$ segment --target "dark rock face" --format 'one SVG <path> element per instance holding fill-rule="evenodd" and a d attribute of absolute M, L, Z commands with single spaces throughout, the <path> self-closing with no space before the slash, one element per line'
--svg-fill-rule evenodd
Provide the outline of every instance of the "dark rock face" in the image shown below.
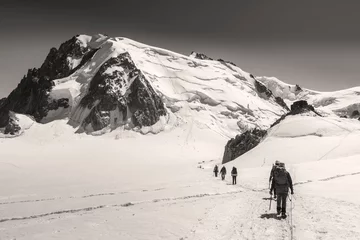
<path fill-rule="evenodd" d="M 120 124 L 127 119 L 130 112 L 134 126 L 150 126 L 156 123 L 160 117 L 167 114 L 161 99 L 156 93 L 142 73 L 136 67 L 128 53 L 123 53 L 117 57 L 111 58 L 102 65 L 90 84 L 88 94 L 84 97 L 80 103 L 81 106 L 92 110 L 81 125 L 85 128 L 90 124 L 94 131 L 100 130 L 109 125 L 111 120 L 111 111 L 120 110 L 122 118 L 114 120 Z M 106 71 L 112 68 L 114 71 Z"/>
<path fill-rule="evenodd" d="M 5 110 L 1 111 L 0 112 L 0 128 L 2 128 L 6 126 L 8 124 L 9 120 L 9 111 Z M 7 102 L 7 98 L 4 98 L 0 99 L 0 110 L 5 106 Z"/>
<path fill-rule="evenodd" d="M 0 128 L 3 128 L 7 126 L 9 122 L 10 119 L 9 112 L 8 110 L 2 110 L 4 111 L 0 111 Z"/>
<path fill-rule="evenodd" d="M 296 83 L 295 90 L 297 92 L 302 91 L 302 88 L 297 84 Z"/>
<path fill-rule="evenodd" d="M 195 58 L 203 60 L 213 60 L 213 59 L 205 55 L 206 54 L 198 53 L 193 51 L 191 54 L 192 56 L 194 53 L 195 57 Z"/>
<path fill-rule="evenodd" d="M 272 92 L 263 84 L 257 80 L 255 80 L 255 87 L 257 92 L 263 97 L 267 98 L 267 99 L 271 97 L 272 96 Z"/>
<path fill-rule="evenodd" d="M 281 97 L 275 97 L 276 102 L 285 109 L 289 111 L 290 111 L 289 107 L 287 105 Z"/>
<path fill-rule="evenodd" d="M 267 132 L 266 130 L 254 129 L 253 130 L 249 130 L 241 134 L 240 134 L 228 141 L 225 147 L 225 150 L 222 162 L 222 164 L 226 163 L 233 160 L 247 152 L 258 145 L 260 142 L 265 136 Z"/>
<path fill-rule="evenodd" d="M 79 59 L 83 57 L 90 49 L 88 48 L 81 47 L 75 35 L 73 38 L 60 45 L 59 49 L 52 48 L 49 53 L 39 70 L 40 75 L 45 77 L 51 80 L 65 77 L 70 75 L 71 69 L 68 63 L 68 57 Z"/>
<path fill-rule="evenodd" d="M 354 110 L 351 115 L 351 118 L 356 118 L 360 116 L 360 114 L 358 110 Z"/>
<path fill-rule="evenodd" d="M 307 101 L 303 100 L 302 100 L 294 102 L 291 106 L 291 109 L 290 114 L 293 115 L 299 114 L 307 111 L 311 111 L 315 112 L 315 110 L 313 106 L 308 104 Z"/>
<path fill-rule="evenodd" d="M 216 60 L 222 63 L 228 63 L 234 66 L 238 66 L 236 64 L 230 61 L 225 60 L 221 59 Z"/>
<path fill-rule="evenodd" d="M 2 98 L 1 100 L 0 98 L 0 108 L 1 110 L 2 106 L 6 104 L 6 100 L 8 100 L 6 98 Z"/>
<path fill-rule="evenodd" d="M 202 53 L 198 53 L 193 51 L 191 54 L 192 56 L 193 54 L 195 58 L 203 60 L 214 60 L 214 59 L 209 57 L 206 55 Z M 234 66 L 236 66 L 236 64 L 230 61 L 224 60 L 220 58 L 221 59 L 218 59 L 216 60 L 222 63 L 228 63 Z"/>
<path fill-rule="evenodd" d="M 4 133 L 5 134 L 15 135 L 16 134 L 20 132 L 21 128 L 17 123 L 15 119 L 13 118 L 15 117 L 11 117 L 10 116 L 9 121 L 5 128 Z"/>
<path fill-rule="evenodd" d="M 293 103 L 291 106 L 290 112 L 287 113 L 282 116 L 271 125 L 270 127 L 272 127 L 276 125 L 286 118 L 287 116 L 291 115 L 295 115 L 307 112 L 311 112 L 310 111 L 321 117 L 321 115 L 317 112 L 315 110 L 313 106 L 308 104 L 307 101 L 303 100 L 301 100 Z"/>
<path fill-rule="evenodd" d="M 65 98 L 56 100 L 49 100 L 49 93 L 54 85 L 53 80 L 60 78 L 67 77 L 84 64 L 93 56 L 97 49 L 85 48 L 81 46 L 76 37 L 73 38 L 60 45 L 59 49 L 53 48 L 50 51 L 44 62 L 40 68 L 29 69 L 27 74 L 23 78 L 16 88 L 10 94 L 5 100 L 1 100 L 0 105 L 0 127 L 5 127 L 9 122 L 9 111 L 11 111 L 22 114 L 28 114 L 34 117 L 38 122 L 45 117 L 50 110 L 55 110 L 61 107 L 67 108 L 69 100 Z M 82 61 L 76 69 L 71 69 L 68 61 L 68 57 L 78 59 L 82 58 Z"/>

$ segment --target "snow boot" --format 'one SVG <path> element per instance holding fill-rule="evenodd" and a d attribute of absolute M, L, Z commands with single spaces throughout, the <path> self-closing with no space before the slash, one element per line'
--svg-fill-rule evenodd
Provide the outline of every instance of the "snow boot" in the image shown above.
<path fill-rule="evenodd" d="M 285 212 L 282 212 L 281 215 L 282 218 L 286 218 L 287 216 Z"/>

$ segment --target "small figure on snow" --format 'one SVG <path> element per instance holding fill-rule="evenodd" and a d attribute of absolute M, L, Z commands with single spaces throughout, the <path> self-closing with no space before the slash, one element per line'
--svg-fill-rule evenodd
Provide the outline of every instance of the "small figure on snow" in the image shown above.
<path fill-rule="evenodd" d="M 275 168 L 274 170 L 271 187 L 270 191 L 270 195 L 272 195 L 272 191 L 276 188 L 277 200 L 277 213 L 279 216 L 281 212 L 281 217 L 286 217 L 286 203 L 289 189 L 290 187 L 291 193 L 292 194 L 294 194 L 293 187 L 292 179 L 289 173 L 286 171 L 284 163 L 279 163 Z"/>
<path fill-rule="evenodd" d="M 277 160 L 275 161 L 275 165 L 273 165 L 270 173 L 269 182 L 269 189 L 271 184 L 271 183 L 274 176 L 274 171 L 279 164 L 281 162 Z M 276 194 L 276 189 L 274 186 L 274 199 L 276 200 L 277 195 Z"/>
<path fill-rule="evenodd" d="M 225 166 L 223 166 L 220 171 L 222 180 L 226 179 L 225 178 L 226 173 L 226 169 Z"/>
<path fill-rule="evenodd" d="M 218 167 L 216 164 L 213 171 L 215 175 L 215 177 L 217 177 L 218 173 Z"/>
<path fill-rule="evenodd" d="M 233 167 L 231 172 L 232 180 L 232 184 L 235 185 L 236 183 L 237 173 L 237 169 L 234 167 Z"/>

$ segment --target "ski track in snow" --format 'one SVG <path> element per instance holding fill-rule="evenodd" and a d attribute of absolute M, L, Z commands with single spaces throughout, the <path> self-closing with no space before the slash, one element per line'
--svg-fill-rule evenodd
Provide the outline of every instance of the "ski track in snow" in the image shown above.
<path fill-rule="evenodd" d="M 339 212 L 344 211 L 353 211 L 352 215 L 356 215 L 354 208 L 360 211 L 360 206 L 331 199 L 315 197 L 306 195 L 293 197 L 293 211 L 290 210 L 290 203 L 288 200 L 287 213 L 293 213 L 286 219 L 277 219 L 275 214 L 276 208 L 276 201 L 272 202 L 271 210 L 269 210 L 269 202 L 266 193 L 267 189 L 255 189 L 239 184 L 235 186 L 233 191 L 195 194 L 177 197 L 170 197 L 158 198 L 141 201 L 131 201 L 119 204 L 102 204 L 81 208 L 61 210 L 27 216 L 19 216 L 0 219 L 0 224 L 16 221 L 28 221 L 45 218 L 52 216 L 60 216 L 74 214 L 79 217 L 84 213 L 97 211 L 108 208 L 126 208 L 146 204 L 156 204 L 163 209 L 175 204 L 191 204 L 195 202 L 210 201 L 210 206 L 205 207 L 204 213 L 198 217 L 196 222 L 185 232 L 183 237 L 175 239 L 202 240 L 202 239 L 215 240 L 245 239 L 249 240 L 274 239 L 337 239 L 339 234 L 337 229 L 328 229 L 329 223 L 336 221 L 338 227 L 342 227 L 340 235 L 344 239 L 357 239 L 358 232 L 356 223 L 349 223 L 349 216 L 342 216 Z M 102 193 L 79 196 L 79 198 L 103 197 L 109 195 L 124 194 L 129 192 L 121 192 L 117 193 Z M 355 172 L 317 180 L 318 181 L 327 181 L 342 177 L 360 174 L 360 172 Z M 57 198 L 42 199 L 14 202 L 12 203 L 19 203 L 57 200 Z M 161 191 L 168 188 L 163 187 L 161 188 L 156 188 L 150 191 Z M 314 181 L 310 181 L 294 183 L 294 185 L 309 183 Z M 167 233 L 175 238 L 176 234 L 168 230 Z M 212 164 L 204 161 L 197 164 Z M 226 180 L 222 184 L 231 185 Z M 146 193 L 149 190 L 139 190 Z M 294 237 L 290 238 L 293 230 Z M 293 218 L 293 225 L 291 225 L 291 218 Z M 1 204 L 12 204 L 10 202 Z M 218 178 L 213 181 L 220 181 Z M 328 208 L 328 204 L 333 207 Z M 342 210 L 338 210 L 339 205 Z M 132 238 L 128 234 L 127 238 Z M 297 232 L 301 232 L 300 236 Z"/>
<path fill-rule="evenodd" d="M 88 198 L 96 197 L 107 196 L 121 195 L 130 193 L 143 192 L 155 192 L 163 190 L 165 190 L 168 188 L 157 188 L 155 189 L 151 189 L 149 190 L 145 189 L 137 191 L 126 191 L 116 192 L 100 193 L 96 193 L 87 195 L 79 196 L 73 196 L 67 197 L 67 199 L 71 199 Z M 21 203 L 32 203 L 39 202 L 50 201 L 61 200 L 65 198 L 59 197 L 53 197 L 51 198 L 35 199 L 31 200 L 11 201 L 4 202 L 0 202 L 0 205 L 16 204 Z M 179 188 L 186 188 L 190 186 L 186 185 L 181 187 Z"/>
<path fill-rule="evenodd" d="M 193 195 L 179 197 L 171 198 L 165 198 L 142 201 L 134 202 L 129 202 L 121 204 L 103 205 L 88 207 L 77 209 L 70 209 L 57 211 L 46 213 L 35 215 L 28 216 L 24 217 L 16 217 L 0 219 L 0 223 L 11 221 L 27 220 L 45 217 L 52 215 L 57 215 L 71 213 L 83 212 L 92 211 L 104 208 L 115 207 L 126 207 L 147 203 L 154 203 L 171 201 L 184 200 L 195 198 L 201 198 L 213 196 L 221 196 L 231 194 L 236 194 L 242 192 L 241 190 L 239 191 L 232 191 L 221 193 L 205 193 Z"/>

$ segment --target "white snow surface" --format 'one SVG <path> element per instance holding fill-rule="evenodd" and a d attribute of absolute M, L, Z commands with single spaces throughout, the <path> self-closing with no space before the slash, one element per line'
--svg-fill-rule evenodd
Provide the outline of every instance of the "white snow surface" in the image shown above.
<path fill-rule="evenodd" d="M 358 214 L 360 209 L 360 152 L 358 145 L 360 134 L 360 121 L 330 117 L 321 118 L 304 114 L 289 117 L 273 127 L 260 145 L 225 166 L 230 173 L 232 166 L 238 166 L 238 185 L 230 185 L 230 175 L 223 181 L 212 176 L 212 170 L 215 164 L 220 164 L 226 139 L 209 128 L 202 128 L 196 124 L 185 124 L 173 129 L 166 129 L 155 135 L 145 135 L 130 130 L 118 129 L 96 137 L 84 134 L 73 134 L 73 128 L 64 120 L 56 120 L 44 125 L 36 123 L 19 138 L 1 139 L 0 198 L 0 239 L 201 239 L 360 239 L 360 223 Z M 271 167 L 275 160 L 283 161 L 292 176 L 295 193 L 287 210 L 289 217 L 285 220 L 274 219 L 276 209 L 274 200 L 269 211 L 268 179 Z"/>
<path fill-rule="evenodd" d="M 360 111 L 360 87 L 355 87 L 332 92 L 322 92 L 311 90 L 304 88 L 300 91 L 296 91 L 296 86 L 285 83 L 278 79 L 274 77 L 258 77 L 257 79 L 261 82 L 265 84 L 272 92 L 276 96 L 283 98 L 286 103 L 290 106 L 294 102 L 300 100 L 306 100 L 308 103 L 313 105 L 320 112 L 327 115 L 332 115 L 345 116 L 343 115 L 351 116 L 354 110 Z"/>
<path fill-rule="evenodd" d="M 168 239 L 172 240 L 237 239 L 360 239 L 360 148 L 360 120 L 340 118 L 330 113 L 329 105 L 323 107 L 330 115 L 323 117 L 307 114 L 290 116 L 269 130 L 265 139 L 255 148 L 226 165 L 228 173 L 224 182 L 214 177 L 212 171 L 215 164 L 220 165 L 226 142 L 238 131 L 237 121 L 253 120 L 264 126 L 277 116 L 277 106 L 253 96 L 253 83 L 246 72 L 234 67 L 230 72 L 226 66 L 213 61 L 190 59 L 182 55 L 151 47 L 123 38 L 110 38 L 100 35 L 96 37 L 82 37 L 84 44 L 98 44 L 102 46 L 91 61 L 68 78 L 58 79 L 51 94 L 53 98 L 70 97 L 71 109 L 52 112 L 45 124 L 37 123 L 25 116 L 16 113 L 17 121 L 26 129 L 19 138 L 6 138 L 0 134 L 0 239 L 32 240 L 45 239 L 114 239 L 131 240 Z M 169 114 L 154 125 L 135 131 L 123 127 L 115 129 L 105 129 L 96 136 L 74 133 L 74 128 L 67 122 L 72 119 L 82 119 L 87 110 L 75 112 L 79 101 L 86 92 L 88 83 L 102 62 L 124 50 L 128 51 L 136 64 L 151 81 L 152 86 L 166 99 Z M 273 200 L 269 211 L 268 180 L 271 168 L 276 159 L 284 162 L 293 179 L 295 193 L 287 206 L 288 218 L 281 221 L 275 218 L 276 204 Z M 356 103 L 355 89 L 333 93 L 340 102 Z M 238 185 L 231 185 L 230 172 L 233 165 L 238 168 Z M 253 116 L 249 113 L 244 117 L 239 111 L 251 109 Z M 325 96 L 331 93 L 318 93 L 314 96 Z"/>

